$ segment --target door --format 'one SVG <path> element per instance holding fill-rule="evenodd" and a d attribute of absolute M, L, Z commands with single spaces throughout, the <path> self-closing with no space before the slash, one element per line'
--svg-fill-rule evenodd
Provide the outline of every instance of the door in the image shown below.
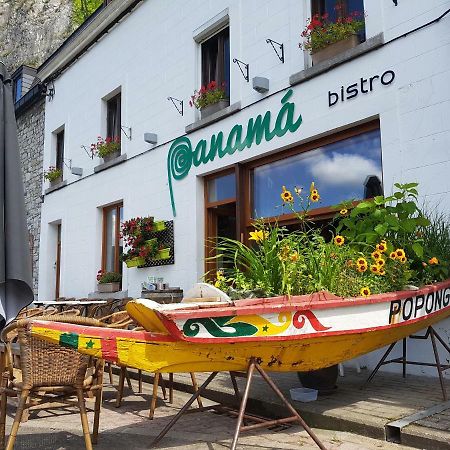
<path fill-rule="evenodd" d="M 56 268 L 55 280 L 56 278 L 55 285 L 55 299 L 58 299 L 60 296 L 60 275 L 61 269 L 60 271 L 61 265 L 61 224 L 60 224 L 58 225 L 57 226 L 57 236 L 56 255 L 55 270 Z"/>

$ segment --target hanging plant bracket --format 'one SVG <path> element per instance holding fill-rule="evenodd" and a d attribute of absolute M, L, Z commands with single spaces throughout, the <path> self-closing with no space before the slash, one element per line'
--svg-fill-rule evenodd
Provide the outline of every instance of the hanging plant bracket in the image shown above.
<path fill-rule="evenodd" d="M 81 145 L 81 147 L 86 153 L 91 160 L 95 159 L 94 158 L 94 156 L 91 150 L 90 152 L 86 147 L 85 145 Z"/>
<path fill-rule="evenodd" d="M 72 159 L 63 159 L 63 163 L 70 171 L 72 168 Z"/>
<path fill-rule="evenodd" d="M 121 130 L 127 138 L 127 139 L 131 141 L 132 139 L 132 129 L 133 128 L 122 125 L 121 126 Z"/>
<path fill-rule="evenodd" d="M 233 63 L 237 63 L 238 66 L 244 78 L 248 83 L 249 81 L 249 64 L 243 62 L 235 58 L 233 59 Z"/>
<path fill-rule="evenodd" d="M 46 88 L 45 96 L 49 98 L 49 101 L 52 101 L 54 97 L 55 93 L 55 88 L 53 80 L 52 80 L 45 86 Z"/>
<path fill-rule="evenodd" d="M 272 44 L 271 45 L 272 47 L 277 56 L 282 63 L 286 62 L 285 61 L 284 52 L 284 44 L 282 43 L 280 43 L 269 38 L 267 40 L 266 38 L 266 43 Z M 278 46 L 278 50 L 277 48 Z"/>
<path fill-rule="evenodd" d="M 177 110 L 179 114 L 183 116 L 184 114 L 184 101 L 182 100 L 177 99 L 173 97 L 169 96 L 168 98 L 167 96 L 167 100 L 171 101 Z"/>

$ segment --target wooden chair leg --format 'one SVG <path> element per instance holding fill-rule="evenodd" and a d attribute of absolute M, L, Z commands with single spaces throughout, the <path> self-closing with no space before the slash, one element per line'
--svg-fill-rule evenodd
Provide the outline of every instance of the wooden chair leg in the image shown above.
<path fill-rule="evenodd" d="M 124 368 L 124 371 L 127 383 L 129 389 L 132 390 L 132 386 L 130 378 L 128 373 L 127 368 Z"/>
<path fill-rule="evenodd" d="M 107 363 L 108 365 L 108 369 L 110 384 L 113 384 L 113 376 L 112 367 L 111 363 Z"/>
<path fill-rule="evenodd" d="M 120 371 L 119 382 L 117 395 L 116 400 L 116 406 L 117 408 L 121 406 L 121 402 L 123 397 L 123 393 L 125 377 L 125 368 L 121 366 Z"/>
<path fill-rule="evenodd" d="M 23 412 L 25 408 L 26 401 L 29 394 L 29 390 L 24 389 L 21 394 L 17 410 L 11 432 L 6 449 L 7 450 L 13 450 L 17 434 L 20 424 Z"/>
<path fill-rule="evenodd" d="M 99 424 L 100 416 L 102 401 L 102 389 L 98 389 L 95 394 L 96 400 L 95 398 L 94 418 L 93 433 L 92 442 L 93 444 L 97 444 L 98 440 L 98 436 Z"/>
<path fill-rule="evenodd" d="M 173 404 L 173 381 L 174 377 L 173 373 L 170 373 L 169 376 L 169 403 Z"/>
<path fill-rule="evenodd" d="M 164 400 L 168 399 L 167 398 L 166 385 L 162 374 L 160 374 L 160 378 L 159 382 L 163 395 Z"/>
<path fill-rule="evenodd" d="M 0 413 L 0 449 L 3 450 L 5 447 L 5 434 L 6 418 L 7 400 L 7 396 L 5 392 L 2 392 L 1 396 Z"/>
<path fill-rule="evenodd" d="M 199 388 L 198 389 L 198 384 L 196 380 L 195 374 L 196 373 L 192 372 L 190 374 L 192 382 L 193 388 L 194 388 L 194 392 L 197 392 Z M 203 406 L 201 398 L 200 399 L 200 395 L 197 399 L 197 401 L 199 408 L 202 408 Z"/>
<path fill-rule="evenodd" d="M 142 382 L 142 370 L 139 369 L 138 372 L 138 393 L 142 393 L 143 392 L 142 387 L 143 389 Z"/>
<path fill-rule="evenodd" d="M 160 375 L 159 371 L 154 374 L 154 379 L 152 397 L 151 402 L 149 415 L 149 419 L 152 420 L 154 416 L 154 412 L 156 408 L 157 396 L 159 381 Z"/>
<path fill-rule="evenodd" d="M 81 420 L 86 449 L 87 450 L 93 450 L 90 433 L 85 404 L 83 392 L 82 388 L 77 389 L 78 404 L 80 411 Z"/>

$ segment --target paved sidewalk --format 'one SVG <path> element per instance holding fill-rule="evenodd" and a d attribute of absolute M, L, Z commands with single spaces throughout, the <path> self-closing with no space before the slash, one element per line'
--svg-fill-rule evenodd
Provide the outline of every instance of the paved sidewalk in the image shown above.
<path fill-rule="evenodd" d="M 114 405 L 116 390 L 110 386 L 104 389 L 104 405 L 101 416 L 99 443 L 94 447 L 98 450 L 139 450 L 148 448 L 152 440 L 188 398 L 187 394 L 175 390 L 174 405 L 167 404 L 160 399 L 153 422 L 147 419 L 150 395 L 150 385 L 144 384 L 145 395 L 134 394 L 126 389 L 123 405 L 118 410 Z M 76 408 L 66 407 L 32 411 L 29 420 L 21 425 L 15 448 L 17 450 L 84 450 L 84 444 L 79 416 Z M 226 415 L 220 415 L 211 411 L 186 414 L 163 440 L 157 448 L 162 449 L 180 449 L 223 450 L 230 447 L 236 420 Z M 238 448 L 263 450 L 274 449 L 316 449 L 315 445 L 299 426 L 295 425 L 280 431 L 257 430 L 245 433 L 240 438 Z M 314 430 L 329 450 L 402 450 L 410 448 L 355 435 L 348 432 L 320 430 Z M 15 408 L 12 404 L 8 406 L 7 434 L 9 433 Z M 89 420 L 92 427 L 93 414 L 89 412 Z M 93 402 L 88 401 L 88 406 L 93 406 Z M 211 403 L 205 400 L 206 405 Z"/>

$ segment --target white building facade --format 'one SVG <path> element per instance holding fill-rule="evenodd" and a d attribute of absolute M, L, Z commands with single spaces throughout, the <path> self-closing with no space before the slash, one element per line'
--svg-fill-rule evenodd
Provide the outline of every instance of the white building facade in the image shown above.
<path fill-rule="evenodd" d="M 97 270 L 117 266 L 117 221 L 139 216 L 153 216 L 159 220 L 174 221 L 174 263 L 156 267 L 123 269 L 122 289 L 130 296 L 139 297 L 142 283 L 150 276 L 161 277 L 171 285 L 187 289 L 202 278 L 205 271 L 205 242 L 208 236 L 223 233 L 238 237 L 248 232 L 255 211 L 262 216 L 277 216 L 281 186 L 307 185 L 314 180 L 322 195 L 321 212 L 346 196 L 360 198 L 369 195 L 368 177 L 380 181 L 386 194 L 392 192 L 394 182 L 418 181 L 421 199 L 448 212 L 450 208 L 450 14 L 441 17 L 450 7 L 450 1 L 432 0 L 343 2 L 349 10 L 362 5 L 366 15 L 363 43 L 313 67 L 310 55 L 299 48 L 300 34 L 310 14 L 330 3 L 305 0 L 189 0 L 114 1 L 72 38 L 39 69 L 40 78 L 54 87 L 54 94 L 46 103 L 44 168 L 57 163 L 63 168 L 63 182 L 53 188 L 43 187 L 39 280 L 39 298 L 86 297 L 96 289 Z M 190 95 L 214 72 L 226 82 L 230 105 L 208 118 L 201 119 L 198 111 L 189 106 Z M 121 136 L 121 156 L 108 163 L 89 155 L 91 143 L 113 133 Z M 438 327 L 446 339 L 450 335 L 449 320 Z M 268 83 L 268 92 L 259 92 L 253 88 L 254 78 L 257 85 Z M 414 349 L 431 354 L 425 342 Z M 260 134 L 254 129 L 260 115 Z M 376 359 L 375 355 L 367 360 L 371 366 Z M 208 57 L 214 67 L 205 67 Z M 375 193 L 382 187 L 375 182 Z"/>

